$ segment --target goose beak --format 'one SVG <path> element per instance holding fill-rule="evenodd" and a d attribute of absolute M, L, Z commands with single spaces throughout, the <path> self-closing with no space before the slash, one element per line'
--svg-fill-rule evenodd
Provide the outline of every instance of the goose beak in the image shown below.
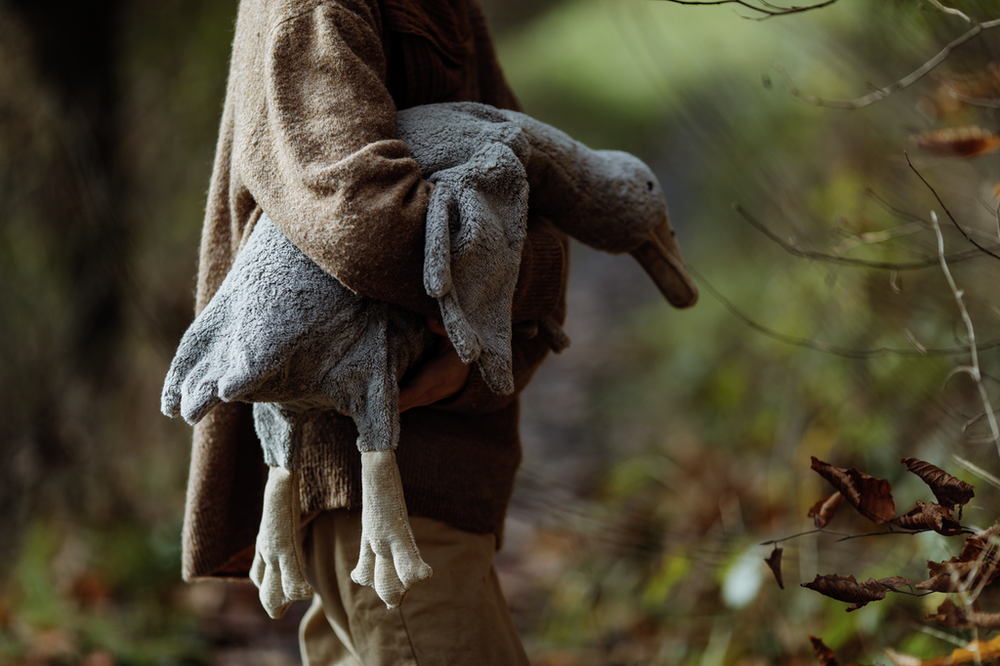
<path fill-rule="evenodd" d="M 641 244 L 630 253 L 640 264 L 669 302 L 676 308 L 685 308 L 693 306 L 698 298 L 697 286 L 685 267 L 679 248 L 668 218 Z"/>

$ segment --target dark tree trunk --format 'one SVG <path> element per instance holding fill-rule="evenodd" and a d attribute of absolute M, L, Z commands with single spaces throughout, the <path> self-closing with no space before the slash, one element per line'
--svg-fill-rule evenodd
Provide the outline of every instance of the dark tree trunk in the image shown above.
<path fill-rule="evenodd" d="M 123 277 L 127 263 L 127 231 L 115 204 L 121 190 L 121 171 L 117 165 L 118 121 L 117 51 L 119 0 L 37 2 L 33 0 L 7 0 L 23 26 L 28 29 L 35 69 L 59 105 L 60 127 L 54 128 L 62 149 L 55 152 L 44 190 L 38 193 L 49 238 L 68 275 L 72 291 L 72 346 L 67 357 L 73 361 L 75 373 L 98 389 L 108 377 L 123 329 Z"/>

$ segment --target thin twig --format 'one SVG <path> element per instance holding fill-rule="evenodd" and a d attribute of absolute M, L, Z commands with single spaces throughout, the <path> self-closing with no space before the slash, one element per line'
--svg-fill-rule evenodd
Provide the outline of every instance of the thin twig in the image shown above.
<path fill-rule="evenodd" d="M 913 165 L 909 158 L 908 154 L 904 150 L 904 155 L 910 168 L 931 192 L 955 227 L 960 231 L 967 241 L 986 254 L 1000 260 L 1000 256 L 981 245 L 970 236 L 959 224 L 945 204 L 935 189 L 922 175 Z M 935 221 L 935 228 L 938 228 Z M 936 214 L 932 212 L 932 217 Z"/>
<path fill-rule="evenodd" d="M 762 546 L 769 545 L 774 545 L 793 539 L 812 534 L 819 533 L 829 534 L 839 536 L 851 536 L 851 535 L 844 533 L 830 531 L 823 528 L 818 528 L 806 531 L 775 539 L 762 542 L 758 545 Z"/>
<path fill-rule="evenodd" d="M 912 344 L 914 348 L 921 352 L 921 353 L 926 354 L 926 348 L 918 341 L 913 333 L 908 329 L 904 329 L 904 334 L 908 341 Z"/>
<path fill-rule="evenodd" d="M 909 596 L 918 597 L 922 597 L 930 595 L 935 593 L 934 591 L 930 591 L 919 593 L 892 588 L 887 588 L 886 591 L 899 594 L 903 594 Z"/>
<path fill-rule="evenodd" d="M 1000 104 L 1000 98 L 985 98 L 973 97 L 960 93 L 952 88 L 949 84 L 945 83 L 943 85 L 947 90 L 948 94 L 955 99 L 966 104 L 986 108 L 997 108 Z"/>
<path fill-rule="evenodd" d="M 943 6 L 938 0 L 928 0 L 931 4 L 944 13 L 960 17 L 970 24 L 974 22 L 967 15 L 960 11 L 955 9 Z"/>
<path fill-rule="evenodd" d="M 914 623 L 910 626 L 912 626 L 915 630 L 943 641 L 959 647 L 967 647 L 968 641 L 924 624 Z"/>
<path fill-rule="evenodd" d="M 975 332 L 971 318 L 964 303 L 963 292 L 959 290 L 953 278 L 945 258 L 943 234 L 941 232 L 936 213 L 931 210 L 931 221 L 938 243 L 938 252 L 942 271 L 954 296 L 962 318 L 967 330 L 971 360 L 969 366 L 960 367 L 959 370 L 967 373 L 973 380 L 977 387 L 996 447 L 1000 455 L 1000 430 L 988 395 L 981 374 L 975 336 Z"/>
<path fill-rule="evenodd" d="M 804 258 L 827 262 L 881 270 L 901 271 L 918 270 L 932 267 L 938 264 L 938 259 L 929 257 L 921 261 L 900 263 L 863 260 L 824 253 L 804 250 L 789 243 L 777 235 L 757 220 L 739 204 L 733 204 L 733 208 L 753 226 L 783 249 L 791 254 Z M 974 250 L 957 253 L 948 256 L 948 260 L 953 263 L 981 256 L 981 252 Z"/>
<path fill-rule="evenodd" d="M 847 348 L 807 339 L 789 336 L 773 330 L 760 324 L 741 312 L 737 307 L 717 290 L 688 263 L 687 268 L 705 290 L 724 306 L 729 312 L 747 326 L 775 340 L 787 344 L 847 358 L 862 360 L 891 355 L 906 357 L 945 356 L 961 356 L 969 353 L 969 347 L 910 349 L 890 348 L 884 347 L 866 350 Z M 1000 339 L 995 339 L 978 345 L 977 350 L 984 351 L 1000 348 Z"/>
<path fill-rule="evenodd" d="M 896 208 L 889 203 L 872 190 L 868 189 L 865 193 L 869 196 L 881 207 L 894 216 L 920 226 L 927 230 L 930 230 L 930 222 L 919 216 L 904 210 Z M 967 230 L 963 230 L 969 233 L 991 241 L 1000 240 L 1000 205 L 995 211 L 989 203 L 981 200 L 981 202 L 993 215 L 997 216 L 997 233 L 995 236 L 975 229 Z M 954 262 L 953 258 L 957 255 L 949 255 L 949 262 Z M 1000 249 L 1000 245 L 996 245 L 993 249 Z M 948 228 L 943 230 L 951 230 L 949 226 Z M 963 229 L 957 229 L 961 233 Z"/>
<path fill-rule="evenodd" d="M 895 530 L 890 527 L 887 531 L 875 532 L 847 535 L 835 541 L 837 543 L 858 538 L 865 538 L 892 534 L 905 535 L 915 535 L 935 531 L 930 528 L 924 528 L 912 530 Z M 960 525 L 962 533 L 971 535 L 977 532 L 970 528 Z"/>
<path fill-rule="evenodd" d="M 975 23 L 971 29 L 951 42 L 935 56 L 905 77 L 885 87 L 877 89 L 868 95 L 850 100 L 828 99 L 805 94 L 796 86 L 780 63 L 775 63 L 774 68 L 784 81 L 790 93 L 797 99 L 810 105 L 851 110 L 862 108 L 885 98 L 894 93 L 911 85 L 934 69 L 949 56 L 958 47 L 974 38 L 982 32 L 1000 26 L 1000 19 L 982 23 Z"/>
<path fill-rule="evenodd" d="M 963 467 L 970 472 L 991 485 L 995 488 L 1000 489 L 1000 479 L 973 462 L 957 455 L 952 455 L 952 458 L 959 467 Z"/>
<path fill-rule="evenodd" d="M 924 230 L 923 224 L 911 223 L 906 225 L 874 232 L 854 233 L 849 233 L 848 237 L 833 249 L 833 255 L 841 256 L 858 246 L 880 244 L 884 243 L 894 238 L 911 235 Z"/>
<path fill-rule="evenodd" d="M 896 217 L 913 222 L 921 223 L 929 228 L 927 221 L 917 215 L 901 209 L 897 208 L 884 199 L 873 190 L 867 188 L 866 194 L 872 198 L 884 209 Z"/>
<path fill-rule="evenodd" d="M 842 537 L 836 540 L 836 543 L 853 539 L 891 535 L 915 535 L 934 531 L 930 528 L 923 528 L 915 530 L 894 530 L 890 525 L 887 530 L 874 532 L 855 534 L 832 531 L 824 528 L 818 528 L 762 542 L 758 544 L 759 546 L 773 545 L 811 534 L 823 534 Z M 961 528 L 963 533 L 972 535 L 978 533 L 974 529 L 963 526 Z"/>
<path fill-rule="evenodd" d="M 664 0 L 672 3 L 682 5 L 704 5 L 708 6 L 730 4 L 734 4 L 765 15 L 761 17 L 752 17 L 740 15 L 742 18 L 760 21 L 775 17 L 801 13 L 833 5 L 838 0 L 824 0 L 812 5 L 802 6 L 780 7 L 761 0 L 760 6 L 756 6 L 744 0 Z"/>

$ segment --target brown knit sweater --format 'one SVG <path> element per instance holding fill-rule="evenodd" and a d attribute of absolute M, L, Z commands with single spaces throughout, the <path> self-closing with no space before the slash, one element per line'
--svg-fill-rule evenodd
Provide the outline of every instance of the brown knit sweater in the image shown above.
<path fill-rule="evenodd" d="M 241 0 L 227 92 L 203 232 L 197 298 L 199 312 L 217 290 L 262 210 L 314 261 L 354 291 L 430 314 L 437 308 L 422 288 L 424 218 L 431 188 L 395 133 L 395 110 L 434 102 L 477 101 L 508 109 L 518 106 L 500 70 L 483 16 L 475 0 Z M 402 413 L 398 460 L 409 513 L 439 519 L 467 531 L 500 533 L 520 458 L 517 396 L 548 352 L 541 338 L 514 335 L 515 396 L 494 396 L 475 370 L 461 393 L 435 405 Z M 220 404 L 195 428 L 185 516 L 183 566 L 184 578 L 247 576 L 259 522 L 266 472 L 248 404 Z M 335 413 L 324 413 L 305 423 L 301 491 L 304 512 L 360 505 L 360 460 L 353 421 Z M 530 218 L 513 310 L 515 323 L 548 315 L 563 316 L 566 273 L 565 239 L 539 218 Z"/>

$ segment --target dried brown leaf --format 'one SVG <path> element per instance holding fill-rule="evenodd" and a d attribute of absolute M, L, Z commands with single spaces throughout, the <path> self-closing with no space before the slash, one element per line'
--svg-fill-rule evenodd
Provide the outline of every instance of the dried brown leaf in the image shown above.
<path fill-rule="evenodd" d="M 832 650 L 824 644 L 822 640 L 813 636 L 809 636 L 814 652 L 821 666 L 840 666 Z M 845 666 L 863 666 L 853 662 Z"/>
<path fill-rule="evenodd" d="M 955 606 L 951 599 L 946 599 L 937 609 L 935 615 L 928 615 L 926 619 L 931 619 L 936 620 L 939 625 L 948 628 L 968 629 L 973 627 L 968 618 L 968 613 L 965 609 Z"/>
<path fill-rule="evenodd" d="M 814 518 L 814 523 L 817 528 L 824 528 L 834 516 L 837 510 L 844 500 L 844 495 L 838 491 L 831 495 L 820 500 L 809 510 L 808 517 Z"/>
<path fill-rule="evenodd" d="M 781 564 L 783 549 L 779 547 L 775 546 L 769 557 L 764 560 L 772 572 L 780 589 L 784 589 L 782 572 L 781 569 Z"/>
<path fill-rule="evenodd" d="M 928 580 L 917 584 L 915 588 L 943 592 L 958 592 L 970 590 L 989 583 L 1000 576 L 1000 550 L 997 543 L 1000 532 L 1000 521 L 992 527 L 967 537 L 965 544 L 958 557 L 954 557 L 945 562 L 927 562 L 931 576 Z"/>
<path fill-rule="evenodd" d="M 886 588 L 872 578 L 862 583 L 857 582 L 853 575 L 843 576 L 833 574 L 822 576 L 818 575 L 811 583 L 802 583 L 801 586 L 818 592 L 823 595 L 834 599 L 853 604 L 847 608 L 848 612 L 856 610 L 873 601 L 885 599 Z"/>
<path fill-rule="evenodd" d="M 996 63 L 990 63 L 984 69 L 968 74 L 961 75 L 953 74 L 940 77 L 941 84 L 947 94 L 961 98 L 968 98 L 980 100 L 986 100 L 1000 97 L 1000 66 Z"/>
<path fill-rule="evenodd" d="M 825 645 L 821 639 L 810 635 L 809 638 L 818 661 L 821 666 L 840 666 L 832 650 Z"/>
<path fill-rule="evenodd" d="M 927 619 L 935 619 L 939 625 L 949 628 L 968 629 L 979 629 L 990 631 L 1000 629 L 1000 613 L 984 613 L 978 610 L 978 604 L 970 609 L 956 606 L 951 599 L 946 599 L 938 608 L 935 615 L 930 615 Z"/>
<path fill-rule="evenodd" d="M 932 530 L 945 536 L 955 536 L 962 533 L 962 528 L 960 524 L 951 518 L 950 510 L 936 503 L 925 503 L 918 500 L 916 508 L 906 514 L 893 519 L 892 524 L 911 530 Z"/>
<path fill-rule="evenodd" d="M 908 137 L 912 144 L 918 149 L 943 157 L 972 157 L 990 153 L 1000 149 L 1000 137 L 978 126 L 974 125 L 960 128 L 950 128 L 925 131 Z"/>
<path fill-rule="evenodd" d="M 887 480 L 875 478 L 854 468 L 847 469 L 836 467 L 812 457 L 812 468 L 827 480 L 864 516 L 876 524 L 882 524 L 895 518 L 895 507 L 891 492 L 891 486 Z"/>
<path fill-rule="evenodd" d="M 973 611 L 968 612 L 968 618 L 972 625 L 986 631 L 993 631 L 1000 630 L 1000 613 L 988 613 Z"/>
<path fill-rule="evenodd" d="M 984 68 L 967 74 L 944 74 L 932 73 L 939 85 L 917 103 L 918 109 L 932 120 L 959 114 L 966 110 L 969 103 L 992 107 L 1000 96 L 1000 67 L 994 62 Z"/>
<path fill-rule="evenodd" d="M 995 572 L 995 566 L 985 566 L 978 561 L 959 561 L 956 557 L 944 562 L 936 562 L 928 561 L 928 566 L 931 576 L 928 580 L 915 584 L 915 589 L 948 593 L 968 591 L 990 580 Z"/>
<path fill-rule="evenodd" d="M 949 509 L 967 504 L 975 495 L 973 486 L 958 479 L 930 463 L 911 457 L 903 458 L 900 462 L 906 465 L 908 470 L 921 478 L 931 489 L 938 502 L 943 506 Z"/>
<path fill-rule="evenodd" d="M 988 563 L 1000 564 L 1000 543 L 1000 520 L 991 527 L 968 536 L 961 552 L 957 558 L 961 561 L 968 561 L 981 560 Z"/>
<path fill-rule="evenodd" d="M 898 577 L 890 577 L 878 579 L 878 583 L 883 587 L 889 590 L 894 590 L 897 588 L 910 586 L 912 580 L 896 576 Z"/>

